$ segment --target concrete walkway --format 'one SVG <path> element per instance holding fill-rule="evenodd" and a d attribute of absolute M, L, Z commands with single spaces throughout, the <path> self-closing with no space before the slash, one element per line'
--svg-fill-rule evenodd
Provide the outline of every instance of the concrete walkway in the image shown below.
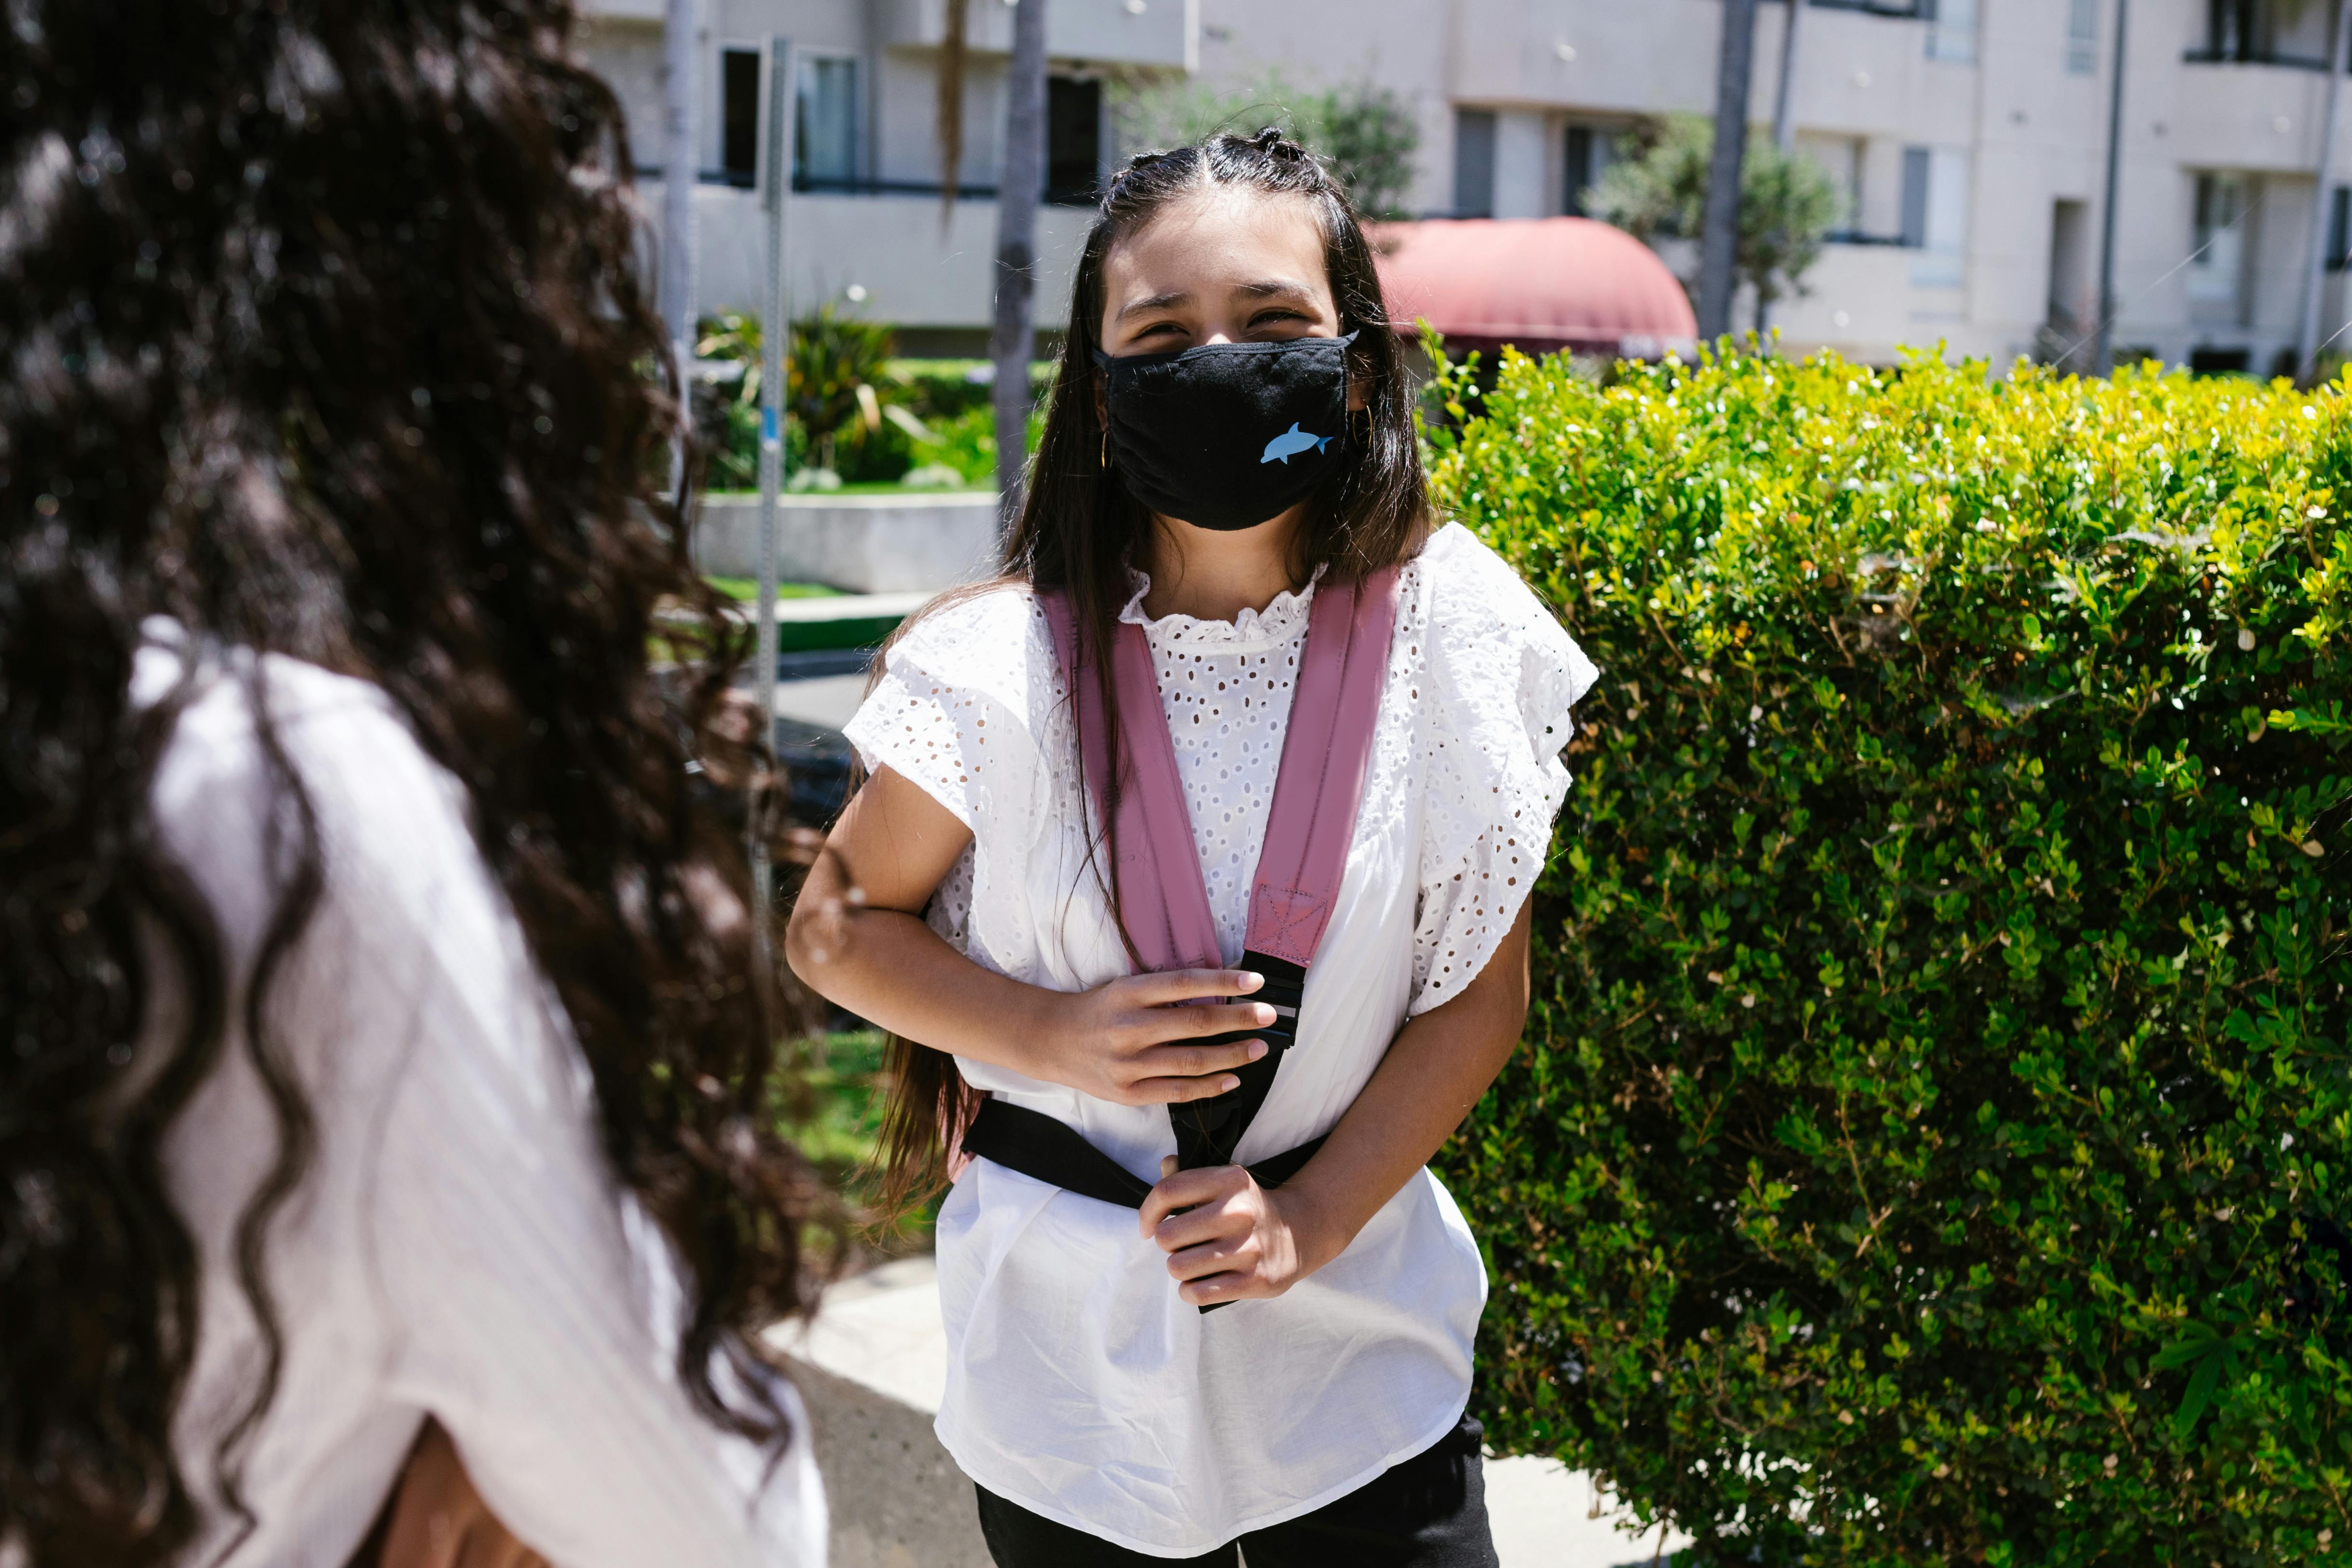
<path fill-rule="evenodd" d="M 930 1430 L 946 1378 L 946 1349 L 930 1260 L 911 1259 L 882 1267 L 830 1292 L 816 1321 L 803 1329 L 780 1331 L 779 1344 L 796 1360 L 799 1380 L 811 1411 L 832 1512 L 834 1568 L 992 1568 L 975 1522 L 971 1490 Z M 1639 1537 L 1585 1476 L 1542 1458 L 1488 1459 L 1485 1479 L 1502 1568 L 1617 1568 L 1664 1560 L 1688 1542 L 1680 1535 Z"/>

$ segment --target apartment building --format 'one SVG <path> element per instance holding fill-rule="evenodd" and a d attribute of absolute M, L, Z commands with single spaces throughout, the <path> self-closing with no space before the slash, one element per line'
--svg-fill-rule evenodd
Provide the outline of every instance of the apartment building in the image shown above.
<path fill-rule="evenodd" d="M 1786 342 L 1887 362 L 1906 343 L 2007 359 L 2058 352 L 2087 337 L 2094 317 L 2117 0 L 1809 0 L 1790 87 L 1800 148 L 1831 173 L 1845 200 L 1838 231 L 1799 297 L 1774 310 Z M 1040 325 L 1055 326 L 1092 178 L 1117 155 L 1106 99 L 1123 84 L 1181 77 L 1240 84 L 1276 66 L 1294 82 L 1370 79 L 1402 96 L 1423 132 L 1414 207 L 1432 215 L 1534 217 L 1581 211 L 1585 192 L 1643 117 L 1711 108 L 1721 0 L 1048 0 L 1052 131 Z M 1000 0 L 973 0 L 959 199 L 942 203 L 935 90 L 944 0 L 706 0 L 700 296 L 710 306 L 757 299 L 761 235 L 753 195 L 764 40 L 787 35 L 800 47 L 792 279 L 803 301 L 859 287 L 871 313 L 905 324 L 910 348 L 969 351 L 985 331 L 1011 9 Z M 2337 184 L 2323 204 L 2315 188 L 2331 0 L 2134 0 L 2129 19 L 2117 224 L 2117 346 L 2208 369 L 2272 371 L 2293 343 L 2313 222 L 2329 226 L 2324 332 L 2347 321 L 2343 263 L 2352 218 L 2352 133 L 2337 130 Z M 623 92 L 648 170 L 659 156 L 660 0 L 591 0 L 586 52 Z M 1767 0 L 1759 22 L 1752 105 L 1761 121 L 1775 100 L 1789 0 Z"/>
<path fill-rule="evenodd" d="M 788 37 L 795 47 L 795 152 L 787 249 L 795 309 L 853 292 L 867 315 L 898 323 L 908 353 L 979 353 L 989 317 L 1012 9 L 1003 0 L 970 0 L 957 199 L 942 200 L 936 69 L 946 31 L 945 0 L 704 0 L 698 185 L 698 297 L 705 310 L 755 306 L 763 296 L 765 227 L 758 199 L 771 39 Z M 1060 326 L 1068 275 L 1111 150 L 1106 90 L 1111 83 L 1187 76 L 1198 68 L 1195 0 L 1049 0 L 1048 190 L 1039 221 L 1041 330 Z M 647 211 L 657 210 L 662 178 L 662 0 L 584 0 L 583 54 L 614 87 L 626 110 Z"/>

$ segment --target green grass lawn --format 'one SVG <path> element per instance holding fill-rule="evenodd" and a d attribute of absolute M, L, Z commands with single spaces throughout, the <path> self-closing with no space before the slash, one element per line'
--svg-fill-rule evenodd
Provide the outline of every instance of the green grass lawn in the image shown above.
<path fill-rule="evenodd" d="M 752 602 L 758 598 L 758 583 L 754 578 L 710 575 L 705 580 L 723 594 L 739 601 Z M 776 589 L 779 598 L 793 599 L 840 596 L 842 590 L 823 584 L 796 583 L 779 583 Z"/>
<path fill-rule="evenodd" d="M 885 1086 L 886 1038 L 880 1031 L 868 1029 L 835 1033 L 788 1044 L 784 1048 L 784 1090 L 779 1114 L 779 1127 L 856 1213 L 866 1209 L 872 1200 L 875 1186 L 869 1168 L 880 1126 Z M 901 1256 L 928 1251 L 939 1202 L 935 1199 L 888 1234 L 864 1234 L 862 1243 L 885 1256 Z"/>

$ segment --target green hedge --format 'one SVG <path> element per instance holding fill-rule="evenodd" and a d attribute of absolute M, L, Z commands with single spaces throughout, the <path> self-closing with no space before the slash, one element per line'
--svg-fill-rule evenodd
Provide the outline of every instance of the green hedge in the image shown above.
<path fill-rule="evenodd" d="M 2109 384 L 1918 360 L 1896 373 L 1759 357 L 1623 371 L 1607 386 L 1510 355 L 1483 400 L 1457 369 L 1439 385 L 1457 422 L 1433 434 L 1442 503 L 1493 542 L 1552 603 L 1603 672 L 1570 757 L 1577 775 L 1537 904 L 1537 996 L 1525 1046 L 1443 1165 L 1490 1253 L 1477 1409 L 1502 1449 L 1556 1453 L 1693 1533 L 1712 1563 L 2276 1564 L 2341 1558 L 2352 1543 L 2352 385 L 2318 392 L 2126 372 Z"/>

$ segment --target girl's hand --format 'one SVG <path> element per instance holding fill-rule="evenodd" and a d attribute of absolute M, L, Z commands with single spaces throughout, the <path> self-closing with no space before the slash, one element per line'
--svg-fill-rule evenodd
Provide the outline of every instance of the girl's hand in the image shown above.
<path fill-rule="evenodd" d="M 1334 1256 L 1339 1248 L 1327 1248 L 1307 1205 L 1297 1197 L 1261 1187 L 1244 1166 L 1233 1165 L 1177 1172 L 1171 1156 L 1163 1163 L 1163 1178 L 1146 1198 L 1139 1214 L 1140 1232 L 1168 1254 L 1167 1270 L 1180 1282 L 1180 1299 L 1196 1307 L 1220 1301 L 1277 1297 Z"/>
<path fill-rule="evenodd" d="M 1177 1006 L 1200 998 L 1244 994 L 1262 985 L 1262 976 L 1235 971 L 1190 970 L 1128 976 L 1079 994 L 1041 993 L 1052 1001 L 1020 1068 L 1029 1076 L 1060 1083 L 1116 1103 L 1140 1106 L 1208 1099 L 1238 1086 L 1230 1070 L 1265 1056 L 1265 1042 L 1255 1038 L 1211 1046 L 1193 1043 L 1210 1036 L 1270 1026 L 1276 1016 L 1271 1005 L 1252 1002 Z"/>

